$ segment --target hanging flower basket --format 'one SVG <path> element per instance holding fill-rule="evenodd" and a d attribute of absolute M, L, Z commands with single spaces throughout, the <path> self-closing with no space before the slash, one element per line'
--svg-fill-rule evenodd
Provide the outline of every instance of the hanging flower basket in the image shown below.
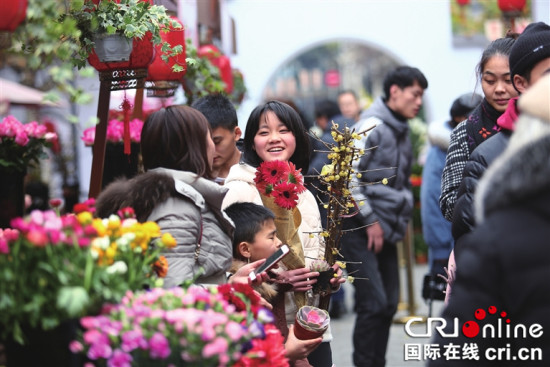
<path fill-rule="evenodd" d="M 133 47 L 133 40 L 126 37 L 122 34 L 117 33 L 113 34 L 98 34 L 94 35 L 94 49 L 98 57 L 100 62 L 124 62 L 129 60 Z"/>

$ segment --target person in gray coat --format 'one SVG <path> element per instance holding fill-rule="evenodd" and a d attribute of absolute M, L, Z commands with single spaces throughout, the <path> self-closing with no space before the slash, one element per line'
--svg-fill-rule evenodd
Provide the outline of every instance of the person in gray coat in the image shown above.
<path fill-rule="evenodd" d="M 96 203 L 96 216 L 106 217 L 127 206 L 134 208 L 138 221 L 155 221 L 163 232 L 171 233 L 177 242 L 176 247 L 163 253 L 168 262 L 168 272 L 163 286 L 167 288 L 180 285 L 185 281 L 198 277 L 197 282 L 203 284 L 221 284 L 227 282 L 227 273 L 232 263 L 232 238 L 234 229 L 233 224 L 221 209 L 221 204 L 228 190 L 213 181 L 212 166 L 215 149 L 208 122 L 202 113 L 188 106 L 170 106 L 154 112 L 145 121 L 141 135 L 141 150 L 145 172 L 129 180 L 119 180 L 112 183 L 98 196 Z M 230 280 L 247 282 L 247 275 L 265 260 L 261 261 L 245 265 Z"/>
<path fill-rule="evenodd" d="M 348 263 L 347 268 L 349 273 L 358 278 L 368 278 L 368 281 L 355 281 L 355 307 L 357 315 L 353 336 L 354 347 L 353 358 L 355 366 L 385 366 L 385 356 L 391 323 L 396 310 L 399 296 L 399 278 L 396 242 L 404 238 L 407 226 L 412 214 L 413 200 L 409 178 L 411 173 L 412 157 L 412 146 L 409 137 L 408 119 L 414 118 L 421 109 L 424 90 L 429 86 L 425 76 L 417 68 L 401 66 L 389 73 L 384 80 L 384 91 L 385 97 L 376 99 L 372 106 L 361 114 L 361 119 L 352 127 L 358 133 L 373 125 L 377 126 L 355 146 L 364 147 L 365 154 L 358 162 L 354 162 L 355 170 L 363 174 L 355 185 L 353 195 L 357 202 L 364 202 L 357 214 L 344 221 L 344 228 L 351 230 L 342 239 L 343 243 L 342 250 L 344 261 L 357 262 L 361 263 Z"/>

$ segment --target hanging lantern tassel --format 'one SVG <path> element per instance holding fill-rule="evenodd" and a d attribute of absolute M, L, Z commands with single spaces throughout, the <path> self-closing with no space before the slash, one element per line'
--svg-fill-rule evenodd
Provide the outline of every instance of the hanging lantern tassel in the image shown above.
<path fill-rule="evenodd" d="M 130 155 L 131 151 L 131 147 L 130 126 L 129 124 L 130 120 L 131 108 L 133 107 L 128 100 L 126 94 L 126 90 L 124 93 L 124 98 L 122 103 L 120 107 L 122 109 L 124 118 L 124 130 L 123 134 L 124 148 L 124 154 Z"/>

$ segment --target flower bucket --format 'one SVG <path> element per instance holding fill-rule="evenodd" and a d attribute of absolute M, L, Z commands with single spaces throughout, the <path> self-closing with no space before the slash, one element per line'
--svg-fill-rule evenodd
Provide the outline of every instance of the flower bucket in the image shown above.
<path fill-rule="evenodd" d="M 9 228 L 11 219 L 18 217 L 23 216 L 24 212 L 24 180 L 26 173 L 25 171 L 12 170 L 0 167 L 0 177 L 3 177 L 0 181 L 0 228 Z"/>
<path fill-rule="evenodd" d="M 129 60 L 133 47 L 133 40 L 128 38 L 120 34 L 117 33 L 113 34 L 99 34 L 94 36 L 94 49 L 98 57 L 100 62 L 125 62 Z"/>
<path fill-rule="evenodd" d="M 54 329 L 48 330 L 43 330 L 40 328 L 22 327 L 26 338 L 26 343 L 22 345 L 13 340 L 7 340 L 4 342 L 6 358 L 6 367 L 18 367 L 22 366 L 45 367 L 79 367 L 83 365 L 84 356 L 73 354 L 69 349 L 69 343 L 76 338 L 79 326 L 78 319 L 72 319 L 64 322 Z"/>
<path fill-rule="evenodd" d="M 131 178 L 135 176 L 138 172 L 139 157 L 140 147 L 139 143 L 131 143 L 131 151 L 130 155 L 124 154 L 124 144 L 120 143 L 113 144 L 108 142 L 106 146 L 102 185 L 102 189 L 115 180 L 122 177 Z"/>

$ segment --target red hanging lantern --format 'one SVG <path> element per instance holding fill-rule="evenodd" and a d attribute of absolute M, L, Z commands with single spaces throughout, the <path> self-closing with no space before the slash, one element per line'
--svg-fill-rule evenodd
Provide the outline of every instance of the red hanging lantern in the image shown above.
<path fill-rule="evenodd" d="M 502 12 L 522 12 L 526 4 L 526 0 L 498 0 L 498 4 L 499 8 Z"/>
<path fill-rule="evenodd" d="M 10 0 L 2 2 L 2 10 L 0 13 L 0 31 L 13 32 L 26 17 L 27 5 L 27 0 Z"/>
<path fill-rule="evenodd" d="M 457 4 L 462 7 L 463 6 L 469 5 L 470 1 L 471 0 L 456 0 Z"/>
<path fill-rule="evenodd" d="M 148 97 L 169 97 L 173 96 L 177 87 L 181 84 L 181 80 L 186 72 L 186 55 L 184 29 L 183 24 L 175 17 L 170 17 L 180 25 L 180 28 L 170 27 L 170 31 L 161 33 L 161 38 L 163 42 L 167 42 L 172 47 L 180 45 L 183 47 L 183 51 L 179 55 L 172 57 L 166 63 L 162 58 L 162 44 L 155 45 L 155 58 L 148 68 L 148 76 L 145 83 Z M 176 64 L 183 67 L 183 71 L 177 72 L 173 71 L 173 66 Z"/>
<path fill-rule="evenodd" d="M 233 90 L 233 78 L 230 60 L 227 56 L 223 55 L 216 46 L 212 45 L 204 45 L 199 48 L 197 52 L 199 57 L 205 57 L 209 59 L 213 65 L 219 69 L 222 81 L 226 84 L 225 91 L 229 95 Z"/>

